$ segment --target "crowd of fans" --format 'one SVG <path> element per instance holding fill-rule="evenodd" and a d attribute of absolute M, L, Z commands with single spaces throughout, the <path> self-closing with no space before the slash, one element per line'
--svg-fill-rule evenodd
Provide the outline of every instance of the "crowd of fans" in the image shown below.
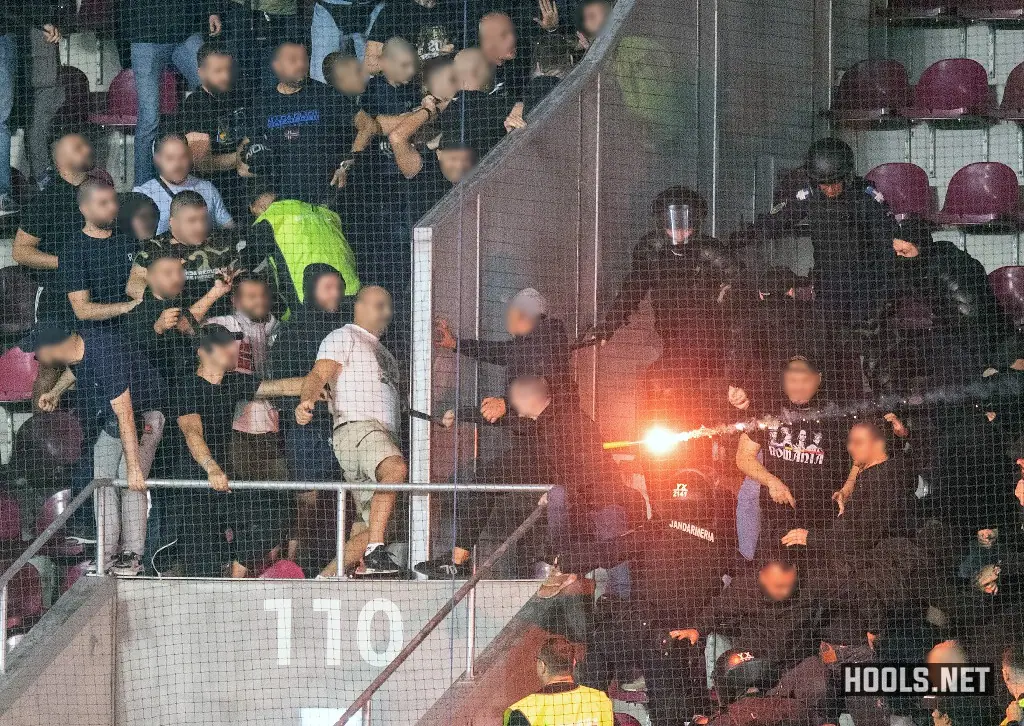
<path fill-rule="evenodd" d="M 1000 663 L 1012 701 L 1004 723 L 1019 722 L 1024 680 L 1020 570 L 1024 500 L 1023 348 L 977 261 L 915 218 L 896 223 L 879 192 L 854 174 L 852 150 L 836 138 L 814 143 L 806 161 L 807 184 L 725 244 L 703 233 L 706 201 L 685 186 L 667 189 L 653 203 L 654 230 L 640 240 L 621 292 L 581 344 L 604 344 L 649 301 L 662 350 L 637 392 L 647 500 L 624 482 L 595 421 L 580 408 L 568 334 L 539 291 L 525 288 L 508 304 L 506 341 L 471 340 L 437 321 L 437 349 L 506 368 L 505 386 L 474 406 L 444 413 L 440 426 L 501 426 L 505 443 L 475 474 L 494 484 L 549 483 L 542 598 L 572 591 L 596 567 L 609 572 L 581 660 L 562 642 L 547 645 L 537 669 L 554 694 L 580 694 L 571 675 L 602 691 L 644 681 L 655 726 L 689 723 L 713 711 L 708 669 L 721 712 L 713 723 L 833 723 L 844 710 L 861 726 L 888 724 L 894 714 L 922 714 L 921 703 L 843 697 L 837 685 L 842 664 L 873 660 Z M 12 80 L 16 29 L 35 37 L 30 165 L 39 188 L 22 211 L 0 177 L 0 214 L 20 214 L 13 255 L 40 288 L 36 327 L 19 345 L 40 362 L 33 401 L 39 411 L 75 410 L 86 442 L 71 475 L 74 492 L 95 478 L 125 478 L 128 487 L 101 489 L 104 558 L 113 573 L 251 577 L 276 559 L 297 559 L 310 573 L 400 576 L 408 571 L 387 546 L 395 538 L 397 495 L 373 485 L 407 481 L 404 395 L 412 225 L 508 133 L 525 126 L 531 111 L 597 37 L 611 7 L 606 0 L 580 2 L 572 33 L 551 0 L 495 8 L 400 0 L 366 3 L 317 0 L 308 24 L 295 0 L 224 1 L 221 8 L 132 0 L 117 19 L 138 90 L 134 191 L 118 195 L 80 130 L 55 130 L 43 78 L 64 26 L 57 6 L 5 7 L 0 68 Z M 494 491 L 458 497 L 452 550 L 412 568 L 427 578 L 465 578 L 486 523 L 520 524 L 538 502 Z M 231 482 L 285 480 L 358 483 L 343 563 L 334 561 L 320 495 L 238 488 Z M 793 233 L 805 224 L 815 251 L 811 277 L 741 263 L 736 247 Z M 997 723 L 1008 694 L 987 698 L 941 699 L 925 709 L 936 724 Z M 161 73 L 173 64 L 192 91 L 173 118 L 159 116 Z M 146 490 L 153 477 L 209 481 L 210 489 Z M 511 716 L 529 722 L 530 701 Z"/>

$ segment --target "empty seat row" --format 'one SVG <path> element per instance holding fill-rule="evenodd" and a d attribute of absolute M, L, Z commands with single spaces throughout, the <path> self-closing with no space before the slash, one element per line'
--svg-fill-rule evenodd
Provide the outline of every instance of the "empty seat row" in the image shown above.
<path fill-rule="evenodd" d="M 967 21 L 1011 21 L 1024 19 L 1024 0 L 889 0 L 888 15 L 894 21 L 936 21 L 960 19 Z"/>
<path fill-rule="evenodd" d="M 890 163 L 879 165 L 864 175 L 885 198 L 892 213 L 899 219 L 914 215 L 948 226 L 969 227 L 992 225 L 1009 225 L 1020 228 L 1022 220 L 1019 197 L 1020 189 L 1016 173 L 1009 167 L 999 162 L 980 162 L 967 165 L 956 172 L 950 180 L 941 209 L 937 208 L 935 191 L 929 184 L 928 175 L 921 167 L 910 163 Z"/>
<path fill-rule="evenodd" d="M 940 60 L 926 69 L 915 86 L 911 87 L 905 66 L 894 60 L 865 60 L 850 68 L 841 78 L 832 110 L 836 120 L 845 123 L 880 122 L 897 119 L 913 121 L 957 120 L 971 118 L 998 120 L 1024 121 L 1024 63 L 1015 67 L 1008 76 L 1001 102 L 997 105 L 993 86 L 989 85 L 988 73 L 978 61 L 965 58 Z"/>

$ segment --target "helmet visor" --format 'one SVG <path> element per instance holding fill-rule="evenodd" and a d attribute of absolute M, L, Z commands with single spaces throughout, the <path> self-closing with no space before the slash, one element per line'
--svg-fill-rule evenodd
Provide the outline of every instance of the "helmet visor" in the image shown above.
<path fill-rule="evenodd" d="M 668 229 L 671 237 L 674 242 L 682 241 L 683 237 L 682 232 L 686 231 L 693 230 L 694 213 L 690 205 L 686 204 L 677 203 L 671 204 L 666 208 L 665 217 L 666 229 Z"/>

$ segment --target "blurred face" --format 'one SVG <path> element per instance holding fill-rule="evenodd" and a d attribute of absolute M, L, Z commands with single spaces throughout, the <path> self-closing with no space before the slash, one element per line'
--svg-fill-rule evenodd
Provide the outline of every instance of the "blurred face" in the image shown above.
<path fill-rule="evenodd" d="M 675 228 L 677 229 L 666 228 L 664 231 L 666 236 L 675 244 L 683 244 L 695 234 L 695 230 L 691 229 L 687 229 Z"/>
<path fill-rule="evenodd" d="M 162 258 L 152 263 L 147 272 L 147 282 L 154 295 L 161 299 L 167 300 L 177 297 L 183 289 L 185 281 L 184 267 L 181 260 L 172 258 Z"/>
<path fill-rule="evenodd" d="M 195 207 L 187 206 L 178 208 L 169 220 L 170 230 L 174 238 L 182 243 L 192 245 L 199 245 L 206 241 L 209 235 L 210 224 L 208 210 L 204 207 Z"/>
<path fill-rule="evenodd" d="M 405 48 L 392 50 L 386 53 L 382 60 L 382 68 L 387 79 L 394 85 L 401 85 L 409 82 L 416 73 L 416 56 Z"/>
<path fill-rule="evenodd" d="M 828 198 L 833 199 L 839 197 L 842 193 L 844 189 L 844 185 L 843 182 L 834 182 L 836 183 L 820 184 L 818 186 L 822 193 Z"/>
<path fill-rule="evenodd" d="M 473 167 L 474 159 L 474 152 L 470 149 L 449 149 L 436 151 L 440 168 L 443 174 L 453 185 L 458 183 Z"/>
<path fill-rule="evenodd" d="M 977 590 L 985 594 L 995 596 L 999 591 L 999 577 L 1002 569 L 997 565 L 988 564 L 984 566 L 976 575 L 974 579 L 974 585 Z"/>
<path fill-rule="evenodd" d="M 485 17 L 480 21 L 479 32 L 480 47 L 488 61 L 497 65 L 515 58 L 517 41 L 514 26 L 510 18 L 503 14 L 494 14 Z"/>
<path fill-rule="evenodd" d="M 93 149 L 83 136 L 72 134 L 61 139 L 54 148 L 54 161 L 57 169 L 68 173 L 81 174 L 94 169 Z"/>
<path fill-rule="evenodd" d="M 536 319 L 517 308 L 509 307 L 506 313 L 506 328 L 509 333 L 514 336 L 523 336 L 528 334 L 533 331 L 536 326 Z"/>
<path fill-rule="evenodd" d="M 599 2 L 586 5 L 582 11 L 582 32 L 589 38 L 594 38 L 600 31 L 606 22 L 609 11 L 609 6 L 603 2 Z"/>
<path fill-rule="evenodd" d="M 80 205 L 80 211 L 87 222 L 100 229 L 109 230 L 113 228 L 117 216 L 118 206 L 116 192 L 112 189 L 94 189 L 85 202 Z"/>
<path fill-rule="evenodd" d="M 933 647 L 928 653 L 926 657 L 926 663 L 931 664 L 964 664 L 968 663 L 966 654 L 960 645 L 955 641 L 945 641 Z"/>
<path fill-rule="evenodd" d="M 919 250 L 917 246 L 905 240 L 899 239 L 898 238 L 893 240 L 893 248 L 897 256 L 903 258 L 913 258 L 919 256 Z"/>
<path fill-rule="evenodd" d="M 212 93 L 219 94 L 227 93 L 232 87 L 233 83 L 234 65 L 233 58 L 226 54 L 215 54 L 206 57 L 199 69 L 199 75 L 203 86 Z"/>
<path fill-rule="evenodd" d="M 453 98 L 458 91 L 458 81 L 453 63 L 449 63 L 442 66 L 431 73 L 427 83 L 427 92 L 436 98 L 442 100 L 449 100 Z"/>
<path fill-rule="evenodd" d="M 335 312 L 339 309 L 342 296 L 342 287 L 340 278 L 337 275 L 330 274 L 322 276 L 317 280 L 314 291 L 314 304 L 323 311 Z"/>
<path fill-rule="evenodd" d="M 277 52 L 272 63 L 272 67 L 275 75 L 282 84 L 296 88 L 302 86 L 308 77 L 309 67 L 309 61 L 307 51 L 303 45 L 289 43 L 280 47 Z"/>
<path fill-rule="evenodd" d="M 171 139 L 163 142 L 154 158 L 154 162 L 161 176 L 167 181 L 180 184 L 184 182 L 190 172 L 192 164 L 192 158 L 188 145 L 179 139 Z"/>
<path fill-rule="evenodd" d="M 787 569 L 777 563 L 770 563 L 760 571 L 758 576 L 760 585 L 765 594 L 774 601 L 782 601 L 788 599 L 794 593 L 797 579 L 797 573 L 795 568 Z"/>
<path fill-rule="evenodd" d="M 349 96 L 356 96 L 366 91 L 366 79 L 360 64 L 352 59 L 347 61 L 335 63 L 332 72 L 331 82 L 333 87 L 340 92 Z"/>
<path fill-rule="evenodd" d="M 209 349 L 199 349 L 199 358 L 205 367 L 224 372 L 231 371 L 237 368 L 238 354 L 238 343 L 228 343 L 211 346 Z"/>
<path fill-rule="evenodd" d="M 459 52 L 455 57 L 454 66 L 456 80 L 459 90 L 474 91 L 485 90 L 490 87 L 493 75 L 492 66 L 479 49 L 471 48 Z"/>
<path fill-rule="evenodd" d="M 235 309 L 241 312 L 254 321 L 261 321 L 266 319 L 270 311 L 270 295 L 267 287 L 262 281 L 248 280 L 240 283 L 233 297 L 233 302 Z"/>
<path fill-rule="evenodd" d="M 355 306 L 355 323 L 361 327 L 377 335 L 382 334 L 387 328 L 392 318 L 393 313 L 391 295 L 381 287 L 368 287 L 361 290 Z"/>
<path fill-rule="evenodd" d="M 158 213 L 152 206 L 144 205 L 135 214 L 131 219 L 132 234 L 140 241 L 151 239 L 156 233 L 158 222 Z"/>
<path fill-rule="evenodd" d="M 799 405 L 807 404 L 816 394 L 820 386 L 821 380 L 820 375 L 809 367 L 795 362 L 789 366 L 783 375 L 783 391 L 792 403 Z"/>
<path fill-rule="evenodd" d="M 529 418 L 536 418 L 544 411 L 550 399 L 532 383 L 513 383 L 509 391 L 509 402 L 519 416 Z"/>
<path fill-rule="evenodd" d="M 855 464 L 862 465 L 870 462 L 874 462 L 885 456 L 884 443 L 878 440 L 871 429 L 863 426 L 854 426 L 850 431 L 848 437 L 847 448 L 852 460 Z"/>

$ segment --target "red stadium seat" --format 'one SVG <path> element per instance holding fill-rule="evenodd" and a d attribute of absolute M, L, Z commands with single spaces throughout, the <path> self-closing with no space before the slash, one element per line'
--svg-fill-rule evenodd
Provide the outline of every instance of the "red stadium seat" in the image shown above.
<path fill-rule="evenodd" d="M 1019 0 L 958 0 L 956 9 L 957 15 L 968 20 L 987 21 L 1002 21 L 1019 20 L 1024 18 L 1024 3 Z"/>
<path fill-rule="evenodd" d="M 919 166 L 909 163 L 888 163 L 877 166 L 864 176 L 884 197 L 889 209 L 899 221 L 912 215 L 928 218 L 936 211 L 935 190 L 930 186 L 927 173 Z"/>
<path fill-rule="evenodd" d="M 1005 84 L 1001 103 L 994 115 L 1002 120 L 1024 121 L 1024 62 L 1012 69 Z"/>
<path fill-rule="evenodd" d="M 17 501 L 12 497 L 8 495 L 0 495 L 0 542 L 21 542 L 21 530 L 20 507 Z"/>
<path fill-rule="evenodd" d="M 38 364 L 33 354 L 24 352 L 21 348 L 15 347 L 8 350 L 0 356 L 0 404 L 5 403 L 19 402 L 31 400 L 33 384 L 36 378 L 38 370 Z"/>
<path fill-rule="evenodd" d="M 33 325 L 35 316 L 35 303 L 38 286 L 23 268 L 16 265 L 0 269 L 0 334 L 19 334 L 27 332 Z"/>
<path fill-rule="evenodd" d="M 948 186 L 942 210 L 932 216 L 933 220 L 941 224 L 959 226 L 974 226 L 1008 222 L 1016 225 L 1020 222 L 1019 203 L 1019 188 L 1016 174 L 1009 166 L 995 162 L 979 162 L 963 167 L 954 174 Z"/>
<path fill-rule="evenodd" d="M 1006 315 L 1011 318 L 1018 329 L 1024 328 L 1024 266 L 1004 266 L 993 271 L 988 275 L 989 284 L 1000 306 Z"/>
<path fill-rule="evenodd" d="M 39 572 L 32 564 L 27 564 L 14 575 L 8 586 L 7 625 L 8 633 L 28 630 L 44 612 L 42 584 Z M 0 571 L 6 569 L 13 561 L 0 562 Z"/>
<path fill-rule="evenodd" d="M 264 571 L 259 577 L 269 579 L 305 579 L 305 574 L 299 565 L 289 560 L 279 560 Z"/>
<path fill-rule="evenodd" d="M 115 128 L 131 128 L 136 125 L 138 113 L 138 101 L 133 72 L 129 70 L 122 70 L 114 78 L 109 85 L 106 96 L 106 106 L 104 112 L 89 115 L 89 121 L 100 126 Z M 160 114 L 171 115 L 177 112 L 178 105 L 176 76 L 170 71 L 165 69 L 161 78 L 160 101 Z"/>
<path fill-rule="evenodd" d="M 839 121 L 848 123 L 881 121 L 898 116 L 900 110 L 909 105 L 910 89 L 906 68 L 896 60 L 866 60 L 858 63 L 844 73 L 840 81 L 832 111 Z"/>
<path fill-rule="evenodd" d="M 917 121 L 942 120 L 956 120 L 974 117 L 990 117 L 993 109 L 992 96 L 986 69 L 979 62 L 966 58 L 956 58 L 938 61 L 925 70 L 913 90 L 911 103 L 900 112 L 904 117 Z"/>

